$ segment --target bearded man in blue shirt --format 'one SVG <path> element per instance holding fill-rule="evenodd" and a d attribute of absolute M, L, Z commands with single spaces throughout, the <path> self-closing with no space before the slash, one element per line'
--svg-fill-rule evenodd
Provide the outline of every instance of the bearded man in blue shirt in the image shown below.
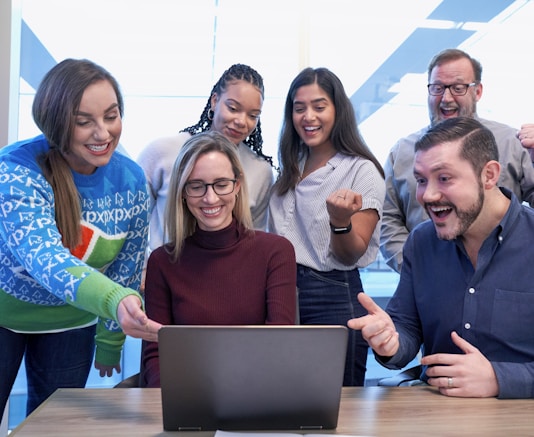
<path fill-rule="evenodd" d="M 469 397 L 534 398 L 534 269 L 531 264 L 534 257 L 534 210 L 521 204 L 513 193 L 497 185 L 501 170 L 494 134 L 473 118 L 457 117 L 442 122 L 431 128 L 415 145 L 414 175 L 417 182 L 417 199 L 431 218 L 412 230 L 404 248 L 402 269 L 398 288 L 384 311 L 362 292 L 357 296 L 369 315 L 349 320 L 349 327 L 359 330 L 372 348 L 378 361 L 389 369 L 402 369 L 417 355 L 421 347 L 423 354 L 421 379 L 448 396 Z"/>

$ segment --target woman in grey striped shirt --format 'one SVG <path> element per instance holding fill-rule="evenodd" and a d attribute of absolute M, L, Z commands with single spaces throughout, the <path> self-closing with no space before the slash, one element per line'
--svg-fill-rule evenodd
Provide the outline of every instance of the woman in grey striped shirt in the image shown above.
<path fill-rule="evenodd" d="M 292 81 L 286 100 L 284 118 L 278 151 L 281 170 L 270 200 L 270 231 L 286 237 L 294 245 L 297 263 L 297 279 L 301 324 L 346 324 L 349 319 L 367 314 L 355 296 L 363 290 L 358 269 L 374 262 L 379 246 L 379 225 L 385 193 L 384 173 L 380 163 L 366 145 L 358 130 L 353 107 L 338 77 L 326 68 L 306 68 Z M 344 386 L 364 385 L 368 346 L 359 331 L 350 330 L 347 352 Z"/>

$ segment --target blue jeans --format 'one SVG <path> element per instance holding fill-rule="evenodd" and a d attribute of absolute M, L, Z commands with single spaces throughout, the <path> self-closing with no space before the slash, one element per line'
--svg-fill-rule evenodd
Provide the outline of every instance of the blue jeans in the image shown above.
<path fill-rule="evenodd" d="M 357 294 L 364 291 L 358 269 L 350 271 L 340 271 L 336 270 L 325 272 L 321 272 L 298 264 L 297 269 L 297 285 L 299 293 L 299 305 L 300 323 L 304 325 L 309 324 L 319 324 L 346 325 L 349 319 L 366 315 L 367 311 L 360 305 L 357 299 Z M 363 386 L 365 378 L 368 344 L 363 338 L 360 331 L 349 329 L 349 335 L 343 384 L 345 386 Z"/>
<path fill-rule="evenodd" d="M 94 338 L 96 326 L 92 326 L 57 333 L 37 334 L 26 334 L 16 333 L 4 328 L 0 327 L 0 399 L 0 414 L 3 412 L 18 372 L 23 356 L 25 357 L 26 374 L 28 393 L 26 412 L 27 416 L 53 393 L 57 388 L 84 388 L 87 381 L 93 360 L 95 344 Z"/>

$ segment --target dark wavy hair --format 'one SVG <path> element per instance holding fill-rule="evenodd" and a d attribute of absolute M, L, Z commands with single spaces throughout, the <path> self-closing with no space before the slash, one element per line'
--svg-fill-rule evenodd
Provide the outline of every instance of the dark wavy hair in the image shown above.
<path fill-rule="evenodd" d="M 373 162 L 383 178 L 384 172 L 381 165 L 364 141 L 358 129 L 353 106 L 339 78 L 332 72 L 326 68 L 306 68 L 297 75 L 291 84 L 286 99 L 283 123 L 279 143 L 279 161 L 281 168 L 279 176 L 274 186 L 274 190 L 281 196 L 296 186 L 300 177 L 299 162 L 308 155 L 308 147 L 301 140 L 293 124 L 293 101 L 299 88 L 316 83 L 330 98 L 335 108 L 335 117 L 334 124 L 331 134 L 331 140 L 336 150 L 346 155 L 363 157 Z"/>

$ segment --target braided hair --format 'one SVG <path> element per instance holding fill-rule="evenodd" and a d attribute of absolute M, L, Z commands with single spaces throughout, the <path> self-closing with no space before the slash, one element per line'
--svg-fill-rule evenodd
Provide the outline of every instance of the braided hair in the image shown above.
<path fill-rule="evenodd" d="M 187 132 L 192 135 L 210 130 L 212 123 L 212 118 L 208 114 L 212 112 L 211 105 L 211 98 L 213 94 L 220 95 L 225 91 L 228 83 L 232 81 L 243 80 L 253 85 L 259 89 L 263 99 L 264 95 L 264 89 L 263 80 L 260 74 L 255 70 L 249 66 L 242 64 L 234 64 L 224 72 L 212 89 L 205 107 L 198 122 L 196 124 L 183 129 L 179 132 Z M 265 155 L 262 150 L 263 139 L 261 132 L 261 122 L 259 119 L 256 127 L 252 133 L 242 142 L 259 156 L 266 160 L 273 167 L 272 157 Z"/>

